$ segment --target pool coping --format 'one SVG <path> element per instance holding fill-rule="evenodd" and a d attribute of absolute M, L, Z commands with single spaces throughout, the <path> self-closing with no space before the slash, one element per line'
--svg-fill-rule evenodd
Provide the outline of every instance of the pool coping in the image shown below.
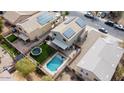
<path fill-rule="evenodd" d="M 43 69 L 47 71 L 48 73 L 46 74 L 50 74 L 49 75 L 54 77 L 61 69 L 67 62 L 68 61 L 68 57 L 67 57 L 59 52 L 56 53 L 48 60 L 47 61 L 43 66 Z M 65 57 L 65 59 L 61 65 L 59 66 L 55 72 L 50 71 L 47 67 L 47 65 L 57 54 L 61 55 Z"/>

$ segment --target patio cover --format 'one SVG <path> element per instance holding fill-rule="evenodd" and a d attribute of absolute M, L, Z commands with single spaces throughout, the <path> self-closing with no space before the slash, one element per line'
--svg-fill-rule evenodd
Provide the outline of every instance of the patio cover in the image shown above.
<path fill-rule="evenodd" d="M 68 47 L 68 45 L 56 39 L 55 39 L 51 42 L 53 43 L 64 50 Z"/>
<path fill-rule="evenodd" d="M 26 35 L 23 34 L 19 34 L 19 38 L 20 38 L 25 41 L 29 39 Z"/>

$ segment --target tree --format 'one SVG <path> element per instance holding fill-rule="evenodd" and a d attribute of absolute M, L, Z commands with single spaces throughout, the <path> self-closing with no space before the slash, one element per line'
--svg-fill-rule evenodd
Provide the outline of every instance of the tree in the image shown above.
<path fill-rule="evenodd" d="M 45 81 L 53 81 L 52 77 L 46 75 L 42 77 L 42 80 Z"/>
<path fill-rule="evenodd" d="M 3 22 L 1 18 L 0 20 L 0 33 L 2 32 L 3 26 Z"/>
<path fill-rule="evenodd" d="M 117 80 L 121 80 L 123 77 L 124 72 L 124 68 L 123 65 L 120 64 L 120 66 L 119 64 L 116 70 L 114 76 L 116 81 Z"/>
<path fill-rule="evenodd" d="M 1 33 L 0 36 L 0 42 L 3 38 L 2 34 Z"/>
<path fill-rule="evenodd" d="M 65 16 L 69 15 L 69 12 L 67 11 L 60 11 L 60 14 L 63 18 L 63 22 L 65 20 Z"/>
<path fill-rule="evenodd" d="M 30 73 L 35 71 L 36 69 L 36 65 L 33 63 L 31 63 L 33 62 L 26 57 L 22 59 L 17 62 L 15 67 L 16 67 L 17 70 L 25 77 L 27 77 Z"/>
<path fill-rule="evenodd" d="M 110 15 L 109 15 L 112 20 L 116 22 L 122 18 L 123 12 L 124 11 L 110 11 Z"/>

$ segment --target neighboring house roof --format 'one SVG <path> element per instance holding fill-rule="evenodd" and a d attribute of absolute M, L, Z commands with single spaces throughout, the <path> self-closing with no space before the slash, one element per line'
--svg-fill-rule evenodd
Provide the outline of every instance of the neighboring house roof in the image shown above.
<path fill-rule="evenodd" d="M 70 39 L 76 35 L 76 33 L 80 32 L 83 28 L 84 30 L 84 28 L 86 25 L 86 24 L 81 18 L 77 17 L 68 17 L 66 20 L 52 30 L 54 32 L 59 32 L 64 38 L 65 36 L 65 39 L 69 41 Z"/>
<path fill-rule="evenodd" d="M 95 43 L 84 56 L 77 65 L 79 67 L 83 69 L 85 69 L 92 72 L 101 80 L 111 80 L 112 77 L 120 60 L 122 56 L 122 55 L 124 52 L 124 50 L 118 46 L 117 41 L 116 43 L 103 38 L 99 38 Z"/>
<path fill-rule="evenodd" d="M 4 12 L 6 13 L 2 16 L 11 23 L 13 24 L 14 23 L 19 19 L 17 18 L 21 18 L 19 17 L 24 15 L 26 16 L 30 15 L 29 16 L 34 14 L 38 12 L 39 11 L 6 11 L 8 12 Z"/>
<path fill-rule="evenodd" d="M 24 29 L 27 33 L 30 33 L 38 29 L 40 29 L 44 26 L 50 22 L 51 22 L 57 19 L 56 15 L 54 14 L 56 13 L 50 12 L 40 12 L 34 15 L 19 23 L 17 23 L 17 26 L 19 26 Z"/>

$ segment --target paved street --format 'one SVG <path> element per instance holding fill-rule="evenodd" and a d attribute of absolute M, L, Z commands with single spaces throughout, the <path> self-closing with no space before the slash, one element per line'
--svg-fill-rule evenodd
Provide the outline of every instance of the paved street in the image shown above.
<path fill-rule="evenodd" d="M 74 11 L 70 11 L 70 14 L 68 15 L 73 16 L 77 16 L 85 20 L 85 21 L 88 25 L 93 27 L 97 29 L 101 28 L 102 27 L 106 28 L 107 29 L 109 34 L 118 38 L 124 40 L 124 31 L 121 31 L 109 26 L 105 25 L 104 22 L 106 20 L 100 19 L 98 17 L 98 20 L 94 20 L 87 18 L 82 14 L 86 12 Z"/>

